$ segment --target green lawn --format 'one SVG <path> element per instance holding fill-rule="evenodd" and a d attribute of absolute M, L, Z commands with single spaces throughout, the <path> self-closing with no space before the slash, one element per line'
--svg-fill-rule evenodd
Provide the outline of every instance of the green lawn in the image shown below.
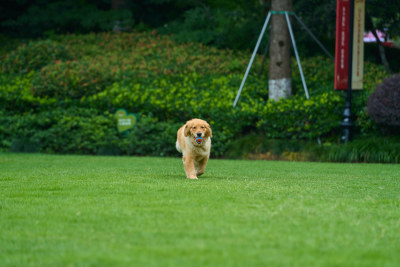
<path fill-rule="evenodd" d="M 0 159 L 0 266 L 249 266 L 400 266 L 400 165 L 308 163 L 261 161 L 210 160 L 205 175 L 195 181 L 185 179 L 181 160 L 177 158 L 66 156 L 2 153 Z"/>

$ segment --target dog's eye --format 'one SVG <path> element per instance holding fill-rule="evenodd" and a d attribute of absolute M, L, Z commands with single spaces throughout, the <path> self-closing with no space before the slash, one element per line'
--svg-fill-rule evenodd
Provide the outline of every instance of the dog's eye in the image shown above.
<path fill-rule="evenodd" d="M 206 127 L 202 126 L 200 127 L 203 129 Z"/>
<path fill-rule="evenodd" d="M 196 126 L 194 126 L 193 129 L 196 129 Z"/>

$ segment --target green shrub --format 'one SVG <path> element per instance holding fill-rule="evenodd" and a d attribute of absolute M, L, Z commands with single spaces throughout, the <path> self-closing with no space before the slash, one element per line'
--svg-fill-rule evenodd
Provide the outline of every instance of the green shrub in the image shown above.
<path fill-rule="evenodd" d="M 87 154 L 114 155 L 152 155 L 156 156 L 177 155 L 175 147 L 176 133 L 181 124 L 162 122 L 151 116 L 141 116 L 136 126 L 128 132 L 117 133 L 115 117 L 108 112 L 100 113 L 96 110 L 81 108 L 71 108 L 69 109 L 58 109 L 31 114 L 25 114 L 11 115 L 0 111 L 0 137 L 2 141 L 1 146 L 15 152 L 35 152 L 58 153 Z"/>
<path fill-rule="evenodd" d="M 71 99 L 79 99 L 85 96 L 94 94 L 101 91 L 115 80 L 115 76 L 112 67 L 109 71 L 105 71 L 110 64 L 102 58 L 98 60 L 94 58 L 89 60 L 59 62 L 55 64 L 47 66 L 41 69 L 39 73 L 33 77 L 31 89 L 34 96 L 43 98 L 50 97 L 54 97 L 60 100 Z"/>
<path fill-rule="evenodd" d="M 0 71 L 5 72 L 12 73 L 17 72 L 28 73 L 29 71 L 36 70 L 40 69 L 48 64 L 71 59 L 72 56 L 68 48 L 63 44 L 55 41 L 47 40 L 38 40 L 40 41 L 29 42 L 28 44 L 24 44 L 20 45 L 17 49 L 8 54 L 1 60 L 0 65 Z"/>
<path fill-rule="evenodd" d="M 126 9 L 120 10 L 108 10 L 111 4 L 107 3 L 104 9 L 104 2 L 95 4 L 84 1 L 76 0 L 68 1 L 52 1 L 48 2 L 38 1 L 33 1 L 33 3 L 15 3 L 14 8 L 16 6 L 25 12 L 15 14 L 8 20 L 2 21 L 1 25 L 3 29 L 11 35 L 30 37 L 40 37 L 57 34 L 74 32 L 77 33 L 84 33 L 102 31 L 111 31 L 115 25 L 116 21 L 120 21 L 120 28 L 129 28 L 133 25 L 132 12 Z"/>
<path fill-rule="evenodd" d="M 307 100 L 302 97 L 294 97 L 287 100 L 276 102 L 269 102 L 265 104 L 261 114 L 263 116 L 257 124 L 258 128 L 265 129 L 267 138 L 298 139 L 306 139 L 311 140 L 323 136 L 332 136 L 332 134 L 337 133 L 339 127 L 338 123 L 341 117 L 340 113 L 343 109 L 343 101 L 338 94 L 331 92 L 318 95 Z"/>
<path fill-rule="evenodd" d="M 400 75 L 395 75 L 391 77 L 384 80 L 370 96 L 368 100 L 367 111 L 375 123 L 392 128 L 396 128 L 400 129 Z"/>
<path fill-rule="evenodd" d="M 302 67 L 305 77 L 310 96 L 316 95 L 327 92 L 333 90 L 334 70 L 334 64 L 330 59 L 326 57 L 319 56 L 311 59 L 303 58 L 301 60 Z M 293 91 L 298 94 L 305 95 L 297 62 L 293 58 L 292 63 L 292 82 L 294 85 Z"/>
<path fill-rule="evenodd" d="M 11 75 L 0 75 L 0 110 L 6 110 L 13 113 L 22 113 L 35 111 L 39 109 L 43 109 L 45 110 L 57 105 L 58 104 L 56 99 L 47 97 L 43 97 L 43 98 L 33 95 L 31 90 L 32 84 L 32 78 L 36 74 L 32 71 L 23 76 Z"/>
<path fill-rule="evenodd" d="M 159 28 L 160 33 L 173 34 L 173 38 L 179 42 L 196 42 L 214 46 L 220 48 L 224 48 L 228 47 L 232 49 L 248 49 L 254 47 L 258 35 L 264 19 L 259 9 L 248 12 L 245 16 L 245 10 L 241 9 L 232 9 L 218 8 L 210 9 L 202 7 L 198 7 L 189 10 L 184 13 L 182 20 L 173 21 Z"/>
<path fill-rule="evenodd" d="M 178 155 L 175 145 L 177 136 L 177 131 L 182 125 L 179 123 L 172 123 L 160 121 L 156 118 L 151 116 L 141 116 L 136 126 L 131 130 L 125 134 L 125 138 L 124 140 L 127 144 L 124 152 L 129 155 L 141 155 L 164 156 Z"/>
<path fill-rule="evenodd" d="M 289 99 L 276 102 L 268 101 L 267 78 L 255 76 L 262 57 L 257 58 L 235 109 L 232 105 L 249 59 L 249 54 L 206 47 L 198 44 L 177 44 L 167 37 L 150 32 L 130 34 L 126 33 L 116 34 L 111 33 L 80 35 L 54 36 L 52 42 L 63 45 L 71 57 L 48 61 L 44 60 L 28 73 L 7 73 L 0 75 L 0 109 L 4 114 L 4 125 L 14 120 L 13 127 L 2 126 L 1 147 L 17 151 L 38 151 L 56 153 L 124 154 L 147 155 L 176 155 L 175 146 L 176 131 L 187 120 L 196 117 L 208 120 L 216 134 L 213 139 L 213 156 L 222 157 L 237 138 L 254 133 L 269 139 L 279 139 L 336 141 L 340 129 L 339 123 L 343 109 L 343 92 L 333 92 L 332 62 L 321 57 L 302 60 L 311 98 L 306 101 L 298 73 L 293 72 L 294 95 Z M 383 78 L 381 69 L 366 63 L 365 91 L 354 94 L 354 109 L 357 129 L 367 136 L 374 126 L 365 114 L 365 101 L 374 83 Z M 112 114 L 119 108 L 124 108 L 139 115 L 139 122 L 129 133 L 119 134 L 115 131 L 115 124 Z M 11 70 L 13 62 L 5 61 L 2 66 Z M 26 58 L 20 65 L 30 65 L 31 58 Z"/>
<path fill-rule="evenodd" d="M 112 142 L 115 138 L 115 133 L 113 117 L 110 113 L 106 112 L 99 115 L 97 110 L 89 109 L 72 108 L 70 109 L 58 109 L 34 113 L 23 113 L 14 115 L 5 113 L 1 116 L 1 120 L 8 126 L 3 126 L 0 131 L 1 138 L 6 141 L 11 151 L 34 152 L 65 153 L 84 154 L 96 154 L 99 147 L 107 142 Z"/>

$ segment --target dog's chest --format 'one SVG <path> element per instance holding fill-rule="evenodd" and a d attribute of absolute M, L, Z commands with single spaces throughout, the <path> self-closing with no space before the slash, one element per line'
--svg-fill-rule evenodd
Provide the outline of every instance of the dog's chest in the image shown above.
<path fill-rule="evenodd" d="M 195 155 L 194 156 L 204 157 L 208 156 L 210 152 L 211 142 L 209 139 L 204 140 L 204 144 L 202 145 L 196 145 L 192 143 L 189 139 L 186 139 L 187 144 L 190 149 L 191 153 Z"/>
<path fill-rule="evenodd" d="M 200 156 L 207 156 L 209 153 L 209 148 L 208 150 L 206 146 L 194 146 L 193 151 L 196 154 Z"/>

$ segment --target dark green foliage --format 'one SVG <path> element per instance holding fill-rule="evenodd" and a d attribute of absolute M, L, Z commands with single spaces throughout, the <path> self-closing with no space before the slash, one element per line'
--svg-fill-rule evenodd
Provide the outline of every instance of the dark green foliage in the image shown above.
<path fill-rule="evenodd" d="M 234 49 L 249 49 L 255 45 L 260 28 L 265 18 L 260 10 L 247 13 L 242 9 L 237 9 L 233 10 L 220 8 L 210 9 L 205 9 L 203 6 L 188 10 L 183 16 L 183 20 L 177 20 L 168 24 L 163 27 L 159 28 L 160 33 L 164 33 L 173 34 L 173 38 L 180 42 L 197 42 L 222 48 L 228 47 Z M 257 27 L 254 25 L 260 25 Z"/>
<path fill-rule="evenodd" d="M 272 102 L 268 102 L 264 107 L 262 114 L 262 119 L 257 123 L 261 129 L 265 129 L 267 138 L 298 139 L 302 139 L 315 140 L 319 137 L 326 136 L 331 136 L 337 132 L 337 123 L 340 119 L 340 113 L 343 109 L 342 99 L 336 94 L 332 92 L 319 95 L 308 100 L 301 98 L 294 98 L 284 101 L 280 101 L 276 103 Z"/>
<path fill-rule="evenodd" d="M 217 0 L 190 1 L 176 0 L 156 0 L 148 1 L 124 0 L 121 9 L 112 10 L 112 1 L 105 0 L 97 1 L 93 0 L 45 1 L 41 0 L 19 1 L 3 0 L 0 4 L 0 31 L 12 36 L 27 37 L 45 37 L 63 33 L 83 33 L 105 31 L 111 31 L 119 22 L 119 28 L 126 30 L 133 28 L 137 30 L 146 30 L 157 29 L 161 32 L 172 33 L 178 41 L 197 41 L 225 48 L 253 49 L 255 43 L 265 17 L 270 8 L 270 1 Z M 312 0 L 298 0 L 293 2 L 293 11 L 298 15 L 317 37 L 333 54 L 334 52 L 336 1 Z M 370 0 L 366 2 L 366 30 L 374 29 L 387 30 L 391 37 L 397 37 L 400 32 L 398 9 L 400 5 L 400 0 L 391 0 L 382 5 L 382 1 Z M 320 55 L 324 53 L 297 22 L 293 19 L 293 27 L 300 53 L 309 56 Z M 388 56 L 391 66 L 395 71 L 399 67 L 396 59 Z M 370 54 L 367 49 L 366 55 Z"/>
<path fill-rule="evenodd" d="M 383 126 L 394 128 L 400 128 L 400 75 L 396 75 L 391 77 L 384 80 L 371 95 L 368 100 L 367 107 L 367 112 L 374 122 Z"/>
<path fill-rule="evenodd" d="M 400 163 L 400 141 L 398 137 L 394 137 L 390 138 L 386 137 L 371 137 L 353 141 L 345 145 L 332 145 L 325 147 L 315 149 L 320 151 L 322 156 L 320 160 L 324 160 L 338 162 L 368 162 L 391 163 Z"/>
<path fill-rule="evenodd" d="M 297 0 L 293 2 L 293 10 L 303 22 L 323 44 L 328 49 L 333 56 L 335 52 L 335 39 L 336 1 L 316 0 L 301 1 Z M 293 29 L 296 40 L 296 44 L 300 54 L 310 56 L 321 55 L 325 53 L 322 50 L 314 40 L 310 36 L 296 19 L 292 18 Z"/>
<path fill-rule="evenodd" d="M 400 33 L 400 17 L 398 12 L 400 4 L 400 0 L 387 0 L 383 6 L 381 1 L 374 0 L 366 1 L 366 17 L 367 15 L 366 24 L 366 30 L 372 30 L 377 29 L 382 30 L 386 29 L 391 36 L 398 36 Z M 370 15 L 371 19 L 368 18 Z"/>
<path fill-rule="evenodd" d="M 267 154 L 269 153 L 270 159 L 277 158 L 284 159 L 283 154 L 288 151 L 293 152 L 307 151 L 308 147 L 316 146 L 316 142 L 293 140 L 270 139 L 262 135 L 250 134 L 245 136 L 234 141 L 227 151 L 226 153 L 226 157 L 231 158 L 244 158 L 265 159 Z"/>
<path fill-rule="evenodd" d="M 3 145 L 9 146 L 11 151 L 36 152 L 65 153 L 84 154 L 96 154 L 99 148 L 107 142 L 108 143 L 115 141 L 115 134 L 113 116 L 106 112 L 98 115 L 98 111 L 91 109 L 71 108 L 69 109 L 58 109 L 29 114 L 30 113 L 13 115 L 8 113 L 3 113 L 0 120 L 2 120 L 0 134 L 3 141 Z"/>
<path fill-rule="evenodd" d="M 304 70 L 311 97 L 306 101 L 298 72 L 293 71 L 294 97 L 277 102 L 268 102 L 267 78 L 254 76 L 255 71 L 249 76 L 237 107 L 233 109 L 232 105 L 250 54 L 212 48 L 197 44 L 177 44 L 167 37 L 150 32 L 145 33 L 100 34 L 55 36 L 52 41 L 39 41 L 18 48 L 4 56 L 25 54 L 32 55 L 37 51 L 38 57 L 26 57 L 18 56 L 21 66 L 32 64 L 28 73 L 13 68 L 13 61 L 3 61 L 0 66 L 7 71 L 0 76 L 0 132 L 1 148 L 14 151 L 91 154 L 132 155 L 177 155 L 175 149 L 176 131 L 189 119 L 197 117 L 208 121 L 215 132 L 212 153 L 214 157 L 223 157 L 236 139 L 254 133 L 272 139 L 316 141 L 319 137 L 323 141 L 335 141 L 338 135 L 344 94 L 333 91 L 331 72 L 333 68 L 332 62 L 322 57 L 303 60 Z M 365 101 L 371 90 L 365 90 L 353 99 L 357 117 L 357 129 L 367 135 L 374 126 L 365 114 Z M 138 115 L 138 124 L 127 133 L 117 133 L 113 114 L 120 107 Z M 384 74 L 383 70 L 367 63 L 365 85 L 366 89 L 374 87 Z M 54 49 L 55 57 L 48 57 L 37 48 L 44 44 L 52 49 L 62 43 L 62 49 Z M 256 57 L 254 69 L 259 69 L 261 58 Z"/>
<path fill-rule="evenodd" d="M 108 71 L 104 71 L 111 63 L 103 58 L 99 60 L 91 58 L 91 59 L 86 58 L 78 61 L 55 62 L 57 63 L 42 68 L 32 81 L 32 85 L 31 89 L 33 94 L 38 97 L 55 97 L 58 99 L 79 99 L 84 96 L 91 95 L 101 91 L 105 87 L 110 85 L 115 79 L 112 70 Z"/>
<path fill-rule="evenodd" d="M 4 31 L 11 35 L 35 37 L 40 37 L 44 35 L 53 35 L 59 33 L 83 33 L 103 31 L 111 31 L 118 20 L 121 28 L 133 27 L 132 11 L 127 9 L 119 10 L 110 10 L 111 4 L 102 5 L 99 1 L 83 1 L 79 0 L 61 1 L 38 1 L 29 1 L 31 3 L 24 3 L 28 1 L 21 1 L 4 6 L 4 10 L 16 12 L 13 14 L 4 14 L 0 24 Z"/>
<path fill-rule="evenodd" d="M 384 47 L 386 58 L 389 64 L 392 71 L 395 72 L 400 72 L 400 49 L 393 47 Z M 380 53 L 378 46 L 376 43 L 365 43 L 364 46 L 364 51 L 365 61 L 374 62 L 372 63 L 378 64 L 382 64 L 381 60 Z"/>
<path fill-rule="evenodd" d="M 151 155 L 155 156 L 178 155 L 175 148 L 176 132 L 181 124 L 162 122 L 151 116 L 141 116 L 135 128 L 128 132 L 117 133 L 113 114 L 107 112 L 101 113 L 96 109 L 76 108 L 58 109 L 32 114 L 26 114 L 12 115 L 4 112 L 0 112 L 0 132 L 1 146 L 5 147 L 14 152 L 33 152 L 56 153 L 85 154 L 116 155 Z"/>
<path fill-rule="evenodd" d="M 179 155 L 175 147 L 176 141 L 177 130 L 181 127 L 181 123 L 172 123 L 160 121 L 150 115 L 142 116 L 137 125 L 132 131 L 128 132 L 124 138 L 126 146 L 121 148 L 122 151 L 129 155 L 141 155 L 164 156 Z"/>
<path fill-rule="evenodd" d="M 55 41 L 49 40 L 38 40 L 40 41 L 30 42 L 26 45 L 24 44 L 20 46 L 15 50 L 5 56 L 1 57 L 0 68 L 1 72 L 14 73 L 19 73 L 21 72 L 26 73 L 32 70 L 38 70 L 47 65 L 58 61 L 68 60 L 72 59 L 71 51 L 63 44 Z"/>
<path fill-rule="evenodd" d="M 325 143 L 320 146 L 316 141 L 294 140 L 266 139 L 264 136 L 259 135 L 249 135 L 234 141 L 226 153 L 226 157 L 233 158 L 267 159 L 280 160 L 315 161 L 346 162 L 359 162 L 396 163 L 400 163 L 400 139 L 397 137 L 386 138 L 388 137 L 371 136 L 353 141 L 346 144 Z"/>

